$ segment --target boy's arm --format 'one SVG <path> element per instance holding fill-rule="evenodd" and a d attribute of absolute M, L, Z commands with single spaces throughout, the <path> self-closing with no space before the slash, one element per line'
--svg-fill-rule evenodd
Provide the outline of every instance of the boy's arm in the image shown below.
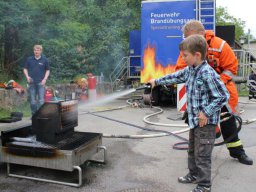
<path fill-rule="evenodd" d="M 188 78 L 189 68 L 187 67 L 184 69 L 171 74 L 169 74 L 165 76 L 155 80 L 155 84 L 158 85 L 166 85 L 177 84 L 186 82 L 187 78 Z"/>
<path fill-rule="evenodd" d="M 205 78 L 206 84 L 207 85 L 205 85 L 209 95 L 210 100 L 209 105 L 204 107 L 202 110 L 203 113 L 208 117 L 209 117 L 214 113 L 219 110 L 227 103 L 229 98 L 229 94 L 224 84 L 220 79 L 215 76 L 211 75 L 210 75 Z"/>

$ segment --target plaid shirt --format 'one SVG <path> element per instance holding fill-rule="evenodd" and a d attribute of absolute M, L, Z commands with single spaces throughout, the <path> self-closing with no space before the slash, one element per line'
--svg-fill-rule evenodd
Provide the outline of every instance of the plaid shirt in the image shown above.
<path fill-rule="evenodd" d="M 187 110 L 188 114 L 189 126 L 191 129 L 197 127 L 199 124 L 198 116 L 200 111 L 204 113 L 208 119 L 208 124 L 218 124 L 220 115 L 220 109 L 227 103 L 229 98 L 229 94 L 225 86 L 221 80 L 219 75 L 211 67 L 205 60 L 203 63 L 195 67 L 188 66 L 182 70 L 176 72 L 165 76 L 156 80 L 156 85 L 167 85 L 174 84 L 185 83 L 187 95 Z"/>

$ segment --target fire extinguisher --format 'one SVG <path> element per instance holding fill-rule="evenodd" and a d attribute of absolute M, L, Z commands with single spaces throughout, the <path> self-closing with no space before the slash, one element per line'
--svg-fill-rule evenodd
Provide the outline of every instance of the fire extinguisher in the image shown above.
<path fill-rule="evenodd" d="M 88 73 L 87 75 L 88 79 L 88 93 L 89 101 L 93 101 L 96 100 L 97 95 L 96 90 L 96 86 L 97 82 L 95 76 L 94 77 L 92 73 Z"/>
<path fill-rule="evenodd" d="M 50 89 L 46 89 L 45 91 L 45 95 L 44 98 L 45 102 L 49 102 L 52 101 L 53 97 L 53 94 L 51 90 Z"/>

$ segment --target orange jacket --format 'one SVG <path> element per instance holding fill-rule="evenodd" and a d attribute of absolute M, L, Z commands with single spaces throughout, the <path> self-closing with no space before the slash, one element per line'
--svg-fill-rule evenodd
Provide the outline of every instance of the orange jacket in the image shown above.
<path fill-rule="evenodd" d="M 206 31 L 205 37 L 208 44 L 207 61 L 220 76 L 221 80 L 225 83 L 226 87 L 230 94 L 229 104 L 233 112 L 236 112 L 236 108 L 238 103 L 238 95 L 237 90 L 235 85 L 232 81 L 232 76 L 237 75 L 238 66 L 238 62 L 236 57 L 230 46 L 225 41 L 218 37 L 216 37 L 212 31 Z M 176 65 L 176 71 L 182 69 L 187 66 L 182 57 L 180 53 Z"/>

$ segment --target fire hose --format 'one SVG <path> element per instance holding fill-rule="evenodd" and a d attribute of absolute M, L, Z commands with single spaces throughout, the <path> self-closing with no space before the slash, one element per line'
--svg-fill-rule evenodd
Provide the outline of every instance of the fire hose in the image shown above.
<path fill-rule="evenodd" d="M 230 116 L 221 119 L 220 123 L 226 121 L 232 117 L 233 115 L 236 120 L 238 125 L 236 131 L 230 136 L 224 140 L 225 141 L 215 143 L 214 146 L 220 146 L 226 144 L 224 143 L 228 143 L 240 132 L 242 125 L 242 118 L 239 116 L 232 113 L 226 112 L 225 112 L 220 115 L 223 116 L 224 116 L 228 114 Z M 175 143 L 173 146 L 173 149 L 182 150 L 187 150 L 188 148 L 188 140 L 184 142 Z M 184 146 L 185 144 L 185 148 Z"/>
<path fill-rule="evenodd" d="M 143 99 L 145 104 L 150 105 L 152 108 L 154 103 L 155 97 L 154 99 L 153 89 L 151 89 L 151 85 L 150 84 L 146 84 L 142 86 L 136 89 L 136 90 L 145 89 L 145 91 L 143 95 L 142 96 Z M 160 123 L 162 124 L 152 122 L 147 120 L 147 119 L 156 114 L 151 114 L 151 115 L 144 117 L 144 122 L 148 123 L 148 124 L 164 126 L 171 127 L 187 127 L 187 125 L 181 124 L 166 124 Z M 252 118 L 254 119 L 247 119 L 242 121 L 243 124 L 248 124 L 252 123 L 256 121 L 256 118 Z M 245 79 L 243 78 L 238 78 L 234 80 L 236 83 L 240 83 L 245 81 Z M 256 102 L 253 101 L 249 102 L 240 102 L 238 103 L 247 104 L 256 104 Z M 165 86 L 162 86 L 164 90 L 168 90 L 169 88 Z M 156 107 L 153 108 L 157 108 L 159 110 L 159 114 L 161 113 L 161 109 Z M 242 112 L 240 111 L 239 113 L 241 114 Z"/>
<path fill-rule="evenodd" d="M 152 106 L 151 103 L 151 97 L 152 91 L 151 89 L 151 93 L 147 91 L 148 94 L 144 94 L 143 97 L 144 102 L 146 101 L 147 104 L 151 105 L 151 107 L 159 110 L 159 111 L 152 114 L 148 115 L 143 118 L 143 121 L 149 124 L 162 126 L 173 127 L 189 127 L 185 124 L 167 124 L 163 123 L 153 122 L 147 120 L 148 118 L 158 114 L 163 113 L 163 110 L 161 108 Z M 234 133 L 229 137 L 225 140 L 221 142 L 217 143 L 215 143 L 215 146 L 219 146 L 229 142 L 236 136 L 241 129 L 242 123 L 243 123 L 242 118 L 232 113 L 226 112 L 222 113 L 221 116 L 225 118 L 221 118 L 221 119 L 220 123 L 225 121 L 229 119 L 233 116 L 237 121 L 238 124 L 236 132 Z M 185 142 L 176 143 L 173 147 L 175 149 L 187 149 L 187 146 L 186 148 L 182 147 L 179 146 L 183 145 L 187 145 L 188 143 L 188 141 L 187 138 Z M 152 88 L 148 85 L 145 85 L 139 88 L 140 89 L 150 89 Z M 189 128 L 185 129 L 180 132 L 184 132 L 189 131 Z M 224 117 L 224 116 L 228 114 L 229 115 L 228 117 Z M 246 121 L 246 122 L 250 122 L 249 121 Z M 250 121 L 251 122 L 253 122 L 254 121 Z M 184 137 L 183 140 L 185 139 Z"/>
<path fill-rule="evenodd" d="M 215 143 L 214 146 L 219 146 L 229 142 L 236 136 L 241 129 L 242 124 L 243 122 L 240 116 L 237 115 L 232 113 L 226 112 L 222 113 L 221 114 L 221 118 L 220 123 L 226 121 L 232 117 L 233 115 L 235 119 L 236 119 L 238 124 L 237 129 L 232 135 L 221 142 Z M 159 114 L 163 112 L 163 111 L 161 108 L 152 106 L 151 107 L 159 110 L 159 111 L 152 114 L 148 115 L 144 117 L 143 121 L 149 124 L 162 126 L 173 127 L 187 127 L 187 125 L 185 124 L 167 124 L 163 123 L 153 122 L 147 120 L 148 118 Z M 180 142 L 173 145 L 173 149 L 184 150 L 185 150 L 189 147 L 183 147 L 181 146 L 188 145 L 188 140 L 184 141 L 186 142 Z M 149 97 L 150 98 L 146 98 L 148 103 L 150 104 L 151 98 Z M 182 130 L 185 132 L 190 130 L 189 128 Z M 225 115 L 229 115 L 228 117 L 224 117 Z M 225 118 L 222 118 L 223 117 Z"/>
<path fill-rule="evenodd" d="M 227 112 L 221 113 L 221 117 L 225 118 L 221 118 L 220 123 L 226 121 L 232 117 L 233 116 L 234 116 L 238 123 L 238 126 L 236 132 L 225 140 L 221 142 L 213 144 L 216 146 L 219 146 L 229 142 L 234 138 L 241 129 L 242 125 L 243 122 L 241 117 L 235 114 Z M 184 124 L 167 124 L 163 123 L 151 122 L 147 120 L 148 118 L 158 114 L 163 113 L 163 109 L 160 109 L 162 108 L 151 106 L 154 108 L 159 110 L 159 111 L 146 116 L 143 119 L 143 121 L 149 124 L 162 126 L 173 127 L 188 127 L 188 125 Z M 187 139 L 185 140 L 187 141 L 174 144 L 173 148 L 176 149 L 184 150 L 188 148 L 186 147 L 187 148 L 180 147 L 180 146 L 189 144 Z M 180 131 L 180 133 L 186 132 L 190 130 L 190 128 L 188 128 Z M 229 115 L 228 117 L 223 117 L 225 116 L 225 115 Z M 185 139 L 184 137 L 183 141 Z"/>
<path fill-rule="evenodd" d="M 185 142 L 178 143 L 173 146 L 173 148 L 178 149 L 188 149 L 183 147 L 183 148 L 179 147 L 180 145 L 184 145 L 188 143 L 188 139 L 185 138 L 178 135 L 177 134 L 183 133 L 189 131 L 189 128 L 186 128 L 182 130 L 170 132 L 169 131 L 152 129 L 143 127 L 133 124 L 118 120 L 104 116 L 96 114 L 96 113 L 106 111 L 110 111 L 114 110 L 121 109 L 128 106 L 133 104 L 131 99 L 130 99 L 126 102 L 130 105 L 123 106 L 121 107 L 104 110 L 91 112 L 84 112 L 81 114 L 88 114 L 92 115 L 109 120 L 113 121 L 130 126 L 144 130 L 148 131 L 159 132 L 158 134 L 142 135 L 119 135 L 107 134 L 103 134 L 103 137 L 114 138 L 131 138 L 135 139 L 142 138 L 147 138 L 158 137 L 167 136 L 171 135 L 177 137 Z M 151 122 L 147 120 L 148 118 L 158 114 L 163 113 L 162 109 L 158 107 L 152 107 L 159 110 L 158 112 L 148 115 L 143 118 L 143 121 L 149 124 L 156 125 L 172 127 L 188 127 L 186 124 L 168 124 Z M 242 119 L 234 114 L 232 114 L 231 113 L 229 118 L 228 116 L 228 119 L 232 117 L 230 116 L 234 115 L 235 119 L 236 118 L 239 125 L 236 133 L 228 138 L 224 141 L 217 143 L 215 143 L 215 146 L 223 145 L 223 144 L 228 142 L 233 139 L 233 137 L 241 130 L 242 122 L 243 124 Z M 140 88 L 135 90 L 148 88 L 149 87 L 144 85 Z M 223 121 L 227 120 L 227 118 L 226 118 L 221 120 Z"/>
<path fill-rule="evenodd" d="M 88 113 L 91 115 L 102 118 L 116 122 L 130 126 L 144 130 L 148 131 L 159 132 L 161 132 L 157 134 L 145 135 L 117 135 L 107 134 L 103 134 L 103 137 L 116 138 L 133 138 L 131 139 L 146 138 L 159 137 L 171 135 L 183 140 L 185 140 L 186 139 L 176 134 L 181 133 L 181 131 L 177 131 L 171 132 L 162 130 L 158 130 L 147 128 L 130 123 L 118 120 L 104 116 L 93 113 Z"/>
<path fill-rule="evenodd" d="M 188 145 L 188 139 L 185 138 L 178 135 L 178 134 L 186 132 L 190 131 L 189 130 L 189 128 L 187 128 L 182 130 L 170 132 L 169 131 L 152 129 L 151 128 L 147 128 L 130 123 L 123 121 L 107 117 L 102 115 L 97 114 L 95 114 L 100 112 L 116 110 L 125 108 L 126 107 L 130 105 L 126 105 L 121 107 L 116 108 L 97 111 L 91 112 L 84 112 L 79 114 L 89 114 L 98 117 L 130 126 L 144 130 L 148 131 L 157 132 L 158 132 L 158 134 L 142 135 L 121 135 L 107 134 L 103 134 L 103 137 L 110 138 L 125 138 L 136 139 L 149 138 L 166 136 L 170 136 L 170 135 L 180 139 L 184 142 L 180 142 L 173 145 L 173 149 L 182 150 L 186 150 L 187 148 L 188 147 L 183 147 L 181 146 Z M 224 141 L 217 143 L 215 143 L 215 146 L 219 146 L 229 142 L 241 129 L 242 124 L 242 120 L 239 116 L 226 112 L 221 114 L 223 116 L 227 114 L 230 114 L 230 116 L 226 117 L 221 120 L 221 122 L 225 121 L 232 117 L 232 115 L 235 117 L 238 122 L 238 127 L 236 132 Z M 154 115 L 156 115 L 162 113 L 163 111 L 162 109 L 158 107 L 153 107 L 159 109 L 159 111 L 144 117 L 145 122 L 149 122 L 146 119 Z M 128 100 L 127 103 L 131 104 L 131 100 Z M 161 125 L 163 124 L 158 124 L 154 123 L 154 125 Z M 169 124 L 164 124 L 165 127 Z M 169 125 L 173 126 L 172 124 Z"/>
<path fill-rule="evenodd" d="M 112 121 L 137 128 L 148 131 L 157 132 L 158 132 L 158 134 L 142 135 L 121 135 L 107 134 L 103 134 L 103 137 L 110 138 L 127 138 L 136 139 L 149 138 L 167 136 L 172 135 L 180 139 L 185 140 L 187 140 L 186 139 L 177 135 L 177 134 L 182 133 L 187 131 L 188 130 L 183 130 L 171 132 L 162 130 L 159 130 L 147 128 L 137 125 L 123 121 L 107 117 L 102 115 L 96 114 L 97 113 L 108 111 L 116 110 L 124 108 L 130 105 L 126 105 L 126 106 L 119 107 L 105 110 L 95 111 L 90 111 L 92 112 L 87 111 L 79 113 L 81 115 L 85 114 L 89 114 L 94 116 L 106 119 Z"/>
<path fill-rule="evenodd" d="M 188 141 L 189 140 L 185 138 L 178 135 L 178 134 L 186 132 L 190 131 L 189 130 L 189 128 L 184 129 L 182 130 L 170 132 L 169 131 L 152 129 L 151 128 L 147 128 L 123 121 L 107 117 L 102 115 L 96 114 L 97 113 L 107 111 L 116 110 L 121 109 L 127 107 L 127 105 L 121 107 L 110 109 L 98 111 L 90 112 L 83 112 L 79 114 L 89 114 L 98 117 L 130 126 L 143 130 L 147 131 L 158 132 L 158 134 L 136 135 L 121 135 L 107 134 L 103 134 L 103 137 L 110 138 L 125 138 L 136 139 L 149 138 L 166 136 L 170 136 L 170 135 L 180 139 L 184 141 L 182 142 L 176 143 L 173 145 L 173 149 L 182 150 L 187 150 Z M 222 119 L 221 118 L 221 122 L 223 122 L 234 116 L 238 123 L 238 127 L 235 133 L 225 140 L 221 142 L 213 144 L 215 145 L 213 146 L 219 146 L 224 144 L 227 143 L 232 140 L 235 135 L 241 130 L 242 122 L 242 121 L 241 117 L 237 116 L 237 115 L 226 112 L 221 114 L 223 115 L 222 116 L 229 114 L 229 116 Z M 154 107 L 160 109 L 161 111 L 148 115 L 143 119 L 145 119 L 163 112 L 162 108 Z M 186 145 L 186 147 L 183 146 Z M 165 126 L 167 125 L 166 123 Z"/>
<path fill-rule="evenodd" d="M 256 121 L 256 118 L 251 119 L 243 120 L 243 124 L 248 124 L 252 123 Z M 242 104 L 247 104 L 251 105 L 252 104 L 256 104 L 256 102 L 252 101 L 248 102 L 244 102 L 240 101 L 238 102 Z M 240 110 L 240 115 L 242 113 Z"/>

